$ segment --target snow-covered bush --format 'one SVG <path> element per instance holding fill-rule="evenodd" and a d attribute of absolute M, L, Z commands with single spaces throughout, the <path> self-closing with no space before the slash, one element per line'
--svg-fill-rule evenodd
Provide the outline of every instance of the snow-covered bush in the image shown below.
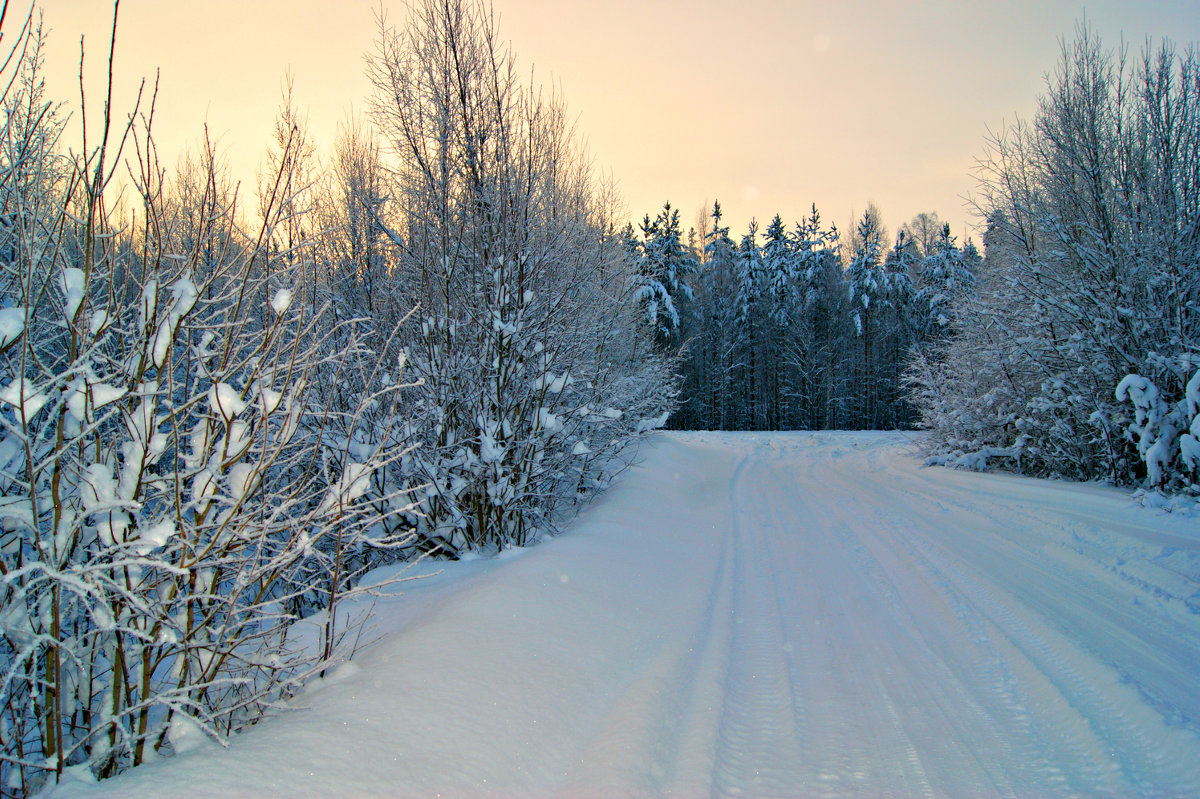
<path fill-rule="evenodd" d="M 1019 123 L 993 141 L 983 165 L 980 204 L 988 223 L 985 258 L 973 296 L 962 297 L 953 307 L 955 338 L 923 356 L 913 368 L 914 397 L 937 453 L 995 450 L 1019 452 L 1019 467 L 1026 471 L 1133 484 L 1149 474 L 1153 483 L 1177 483 L 1170 474 L 1174 437 L 1158 423 L 1174 426 L 1170 409 L 1158 411 L 1151 390 L 1125 377 L 1143 375 L 1161 391 L 1170 391 L 1168 407 L 1182 394 L 1183 378 L 1171 377 L 1161 353 L 1196 353 L 1200 330 L 1200 178 L 1192 155 L 1200 150 L 1200 61 L 1192 48 L 1178 53 L 1169 42 L 1146 48 L 1137 60 L 1104 48 L 1093 31 L 1081 27 L 1074 42 L 1067 43 L 1032 124 Z M 1146 418 L 1127 436 L 1129 399 Z M 1121 400 L 1113 394 L 1119 383 L 1124 389 Z"/>
<path fill-rule="evenodd" d="M 65 156 L 63 118 L 41 92 L 36 35 L 18 87 L 4 102 L 0 147 L 0 533 L 0 793 L 19 796 L 67 772 L 104 776 L 208 736 L 222 736 L 254 721 L 298 679 L 334 655 L 339 634 L 335 604 L 356 567 L 351 554 L 403 546 L 407 526 L 387 537 L 387 521 L 409 511 L 397 489 L 369 492 L 367 484 L 402 453 L 360 432 L 367 408 L 394 409 L 400 377 L 343 405 L 333 404 L 324 388 L 357 371 L 370 387 L 374 362 L 354 322 L 333 323 L 292 259 L 271 245 L 282 216 L 268 202 L 257 236 L 242 234 L 233 197 L 222 192 L 208 152 L 199 172 L 170 186 L 156 160 L 149 133 L 104 129 L 99 147 Z M 118 228 L 104 189 L 120 164 L 120 142 L 133 148 L 137 213 Z M 288 633 L 297 617 L 326 610 L 325 638 L 316 649 L 293 648 Z"/>
<path fill-rule="evenodd" d="M 418 421 L 415 450 L 404 459 L 404 471 L 423 484 L 415 524 L 424 547 L 448 553 L 524 544 L 597 485 L 602 467 L 638 429 L 640 421 L 659 416 L 671 400 L 669 363 L 652 345 L 647 324 L 639 318 L 636 266 L 625 258 L 614 230 L 611 204 L 594 185 L 587 162 L 571 139 L 566 112 L 560 101 L 522 83 L 511 53 L 498 39 L 491 9 L 474 0 L 432 0 L 413 4 L 403 28 L 383 22 L 368 72 L 373 82 L 372 117 L 390 147 L 390 201 L 382 208 L 369 197 L 360 204 L 387 233 L 392 266 L 386 289 L 419 307 L 418 322 L 400 334 L 412 380 L 421 384 L 406 396 L 406 413 Z"/>
<path fill-rule="evenodd" d="M 1136 374 L 1126 375 L 1115 388 L 1115 399 L 1119 402 L 1129 402 L 1134 407 L 1134 418 L 1127 426 L 1125 436 L 1135 444 L 1145 469 L 1147 487 L 1170 491 L 1186 490 L 1200 491 L 1197 484 L 1200 471 L 1200 368 L 1200 356 L 1189 356 L 1165 365 L 1172 379 L 1168 381 L 1169 392 L 1162 390 L 1150 379 Z M 1189 367 L 1196 370 L 1179 391 L 1179 386 Z"/>
<path fill-rule="evenodd" d="M 562 104 L 520 84 L 483 5 L 445 0 L 414 8 L 409 31 L 384 28 L 372 71 L 377 90 L 374 119 L 394 147 L 392 165 L 363 129 L 345 133 L 324 183 L 302 120 L 286 98 L 249 224 L 211 146 L 183 159 L 171 177 L 158 162 L 145 112 L 139 129 L 87 126 L 88 138 L 68 151 L 64 117 L 42 93 L 37 35 L 0 120 L 0 739 L 0 796 L 22 796 L 65 774 L 100 777 L 249 725 L 302 678 L 337 657 L 347 628 L 338 604 L 364 570 L 392 557 L 524 544 L 603 483 L 610 461 L 633 437 L 663 424 L 672 397 L 670 367 L 638 307 L 636 266 L 623 256 L 610 194 L 597 188 L 570 137 Z M 117 174 L 130 177 L 123 211 L 109 186 Z M 320 627 L 315 644 L 293 624 L 304 616 Z"/>

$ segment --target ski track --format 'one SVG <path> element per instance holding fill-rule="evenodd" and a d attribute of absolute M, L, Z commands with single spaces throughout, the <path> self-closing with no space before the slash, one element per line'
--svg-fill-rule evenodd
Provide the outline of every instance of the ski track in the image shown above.
<path fill-rule="evenodd" d="M 748 434 L 691 433 L 658 435 L 635 467 L 563 536 L 509 560 L 468 564 L 466 579 L 413 587 L 379 611 L 378 640 L 359 655 L 346 678 L 313 686 L 286 712 L 233 741 L 229 749 L 188 753 L 97 786 L 63 785 L 54 796 L 291 796 L 838 797 L 1180 797 L 1200 795 L 1200 538 L 1195 521 L 1135 508 L 1124 493 L 1098 487 L 922 468 L 910 435 L 838 433 Z"/>

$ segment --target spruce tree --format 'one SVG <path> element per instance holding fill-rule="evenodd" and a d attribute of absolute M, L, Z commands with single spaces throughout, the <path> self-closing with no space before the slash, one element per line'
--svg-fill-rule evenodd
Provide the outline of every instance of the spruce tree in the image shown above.
<path fill-rule="evenodd" d="M 679 304 L 692 299 L 692 289 L 685 280 L 697 271 L 699 263 L 691 251 L 683 245 L 679 214 L 668 202 L 652 222 L 647 214 L 641 226 L 642 238 L 638 268 L 640 283 L 637 294 L 644 308 L 647 321 L 652 328 L 657 342 L 664 348 L 677 348 L 679 344 L 678 330 L 680 325 Z"/>

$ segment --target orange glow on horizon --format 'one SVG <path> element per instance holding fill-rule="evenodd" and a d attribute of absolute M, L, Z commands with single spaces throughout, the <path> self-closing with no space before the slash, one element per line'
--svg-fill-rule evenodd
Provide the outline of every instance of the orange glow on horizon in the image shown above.
<path fill-rule="evenodd" d="M 736 234 L 755 216 L 763 228 L 776 211 L 790 222 L 807 215 L 814 201 L 824 220 L 845 227 L 854 211 L 876 202 L 891 231 L 920 211 L 936 211 L 964 241 L 978 222 L 963 200 L 975 188 L 971 172 L 987 134 L 1015 116 L 1031 116 L 1044 74 L 1054 68 L 1061 35 L 1069 36 L 1085 8 L 1081 2 L 1019 2 L 986 6 L 939 0 L 919 4 L 874 2 L 818 3 L 805 0 L 754 0 L 736 6 L 716 0 L 570 0 L 550 6 L 537 0 L 494 0 L 502 37 L 512 41 L 520 63 L 561 88 L 599 171 L 615 176 L 632 220 L 672 202 L 690 226 L 702 204 L 719 199 Z M 156 68 L 162 71 L 155 128 L 168 167 L 178 153 L 202 139 L 205 123 L 242 187 L 242 203 L 252 201 L 256 171 L 269 143 L 285 72 L 292 71 L 298 105 L 307 112 L 311 133 L 321 146 L 330 145 L 338 126 L 367 107 L 363 55 L 374 43 L 376 1 L 342 3 L 325 0 L 214 0 L 188 5 L 160 0 L 123 0 L 117 36 L 115 101 L 129 104 L 143 75 L 152 85 Z M 90 125 L 96 125 L 113 7 L 97 0 L 50 0 L 45 6 L 46 25 L 53 29 L 46 55 L 47 88 L 72 111 L 78 106 L 79 35 L 84 34 Z M 1180 44 L 1200 38 L 1200 9 L 1182 4 L 1138 5 L 1111 1 L 1087 6 L 1087 17 L 1109 44 L 1168 33 Z M 403 2 L 385 3 L 392 21 L 404 19 Z"/>

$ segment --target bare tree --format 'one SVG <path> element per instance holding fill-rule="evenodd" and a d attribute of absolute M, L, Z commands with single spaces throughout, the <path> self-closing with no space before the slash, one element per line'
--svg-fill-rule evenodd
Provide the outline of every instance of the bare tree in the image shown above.
<path fill-rule="evenodd" d="M 521 83 L 515 58 L 498 37 L 491 7 L 471 0 L 430 0 L 413 5 L 403 28 L 380 19 L 380 36 L 368 70 L 374 86 L 372 118 L 389 145 L 392 176 L 387 228 L 395 270 L 390 280 L 419 306 L 420 323 L 405 340 L 412 375 L 422 381 L 417 401 L 430 430 L 411 462 L 418 479 L 427 484 L 416 525 L 429 545 L 448 552 L 522 544 L 549 527 L 564 498 L 571 504 L 597 479 L 593 467 L 667 405 L 670 395 L 667 365 L 650 350 L 634 314 L 632 266 L 623 259 L 608 210 L 598 204 L 586 159 L 574 144 L 561 98 Z"/>
<path fill-rule="evenodd" d="M 337 607 L 359 567 L 350 552 L 402 548 L 405 537 L 380 535 L 389 518 L 408 511 L 401 489 L 390 493 L 383 508 L 367 500 L 372 477 L 404 453 L 357 436 L 367 408 L 394 406 L 399 382 L 333 406 L 318 388 L 375 364 L 356 323 L 336 324 L 303 301 L 309 286 L 294 251 L 274 245 L 288 218 L 278 209 L 287 175 L 277 174 L 258 229 L 242 231 L 235 196 L 224 191 L 212 149 L 188 161 L 173 185 L 156 159 L 148 107 L 139 127 L 113 125 L 107 105 L 97 141 L 84 134 L 72 155 L 59 142 L 66 129 L 53 104 L 41 96 L 36 35 L 16 90 L 5 98 L 0 143 L 0 203 L 6 211 L 0 275 L 5 297 L 0 319 L 0 700 L 3 710 L 0 794 L 25 795 L 75 769 L 103 777 L 162 752 L 186 748 L 196 736 L 224 736 L 252 722 L 307 674 L 337 656 L 347 617 Z M 137 211 L 119 228 L 108 190 L 125 148 L 129 148 Z M 300 647 L 290 633 L 297 618 L 324 612 L 318 646 Z"/>
<path fill-rule="evenodd" d="M 959 335 L 938 360 L 920 364 L 916 380 L 924 417 L 944 453 L 1003 453 L 1026 470 L 1129 482 L 1149 476 L 1159 485 L 1176 469 L 1187 475 L 1175 422 L 1150 438 L 1115 391 L 1128 375 L 1149 381 L 1167 405 L 1182 399 L 1198 358 L 1200 273 L 1200 95 L 1197 90 L 1200 67 L 1193 49 L 1178 53 L 1172 44 L 1147 45 L 1139 59 L 1130 59 L 1126 50 L 1106 50 L 1093 30 L 1081 25 L 1073 42 L 1064 42 L 1059 67 L 1050 78 L 1033 124 L 1021 123 L 993 140 L 982 166 L 981 205 L 989 226 L 978 300 L 965 300 L 957 310 Z M 1158 440 L 1154 467 L 1146 458 Z"/>

